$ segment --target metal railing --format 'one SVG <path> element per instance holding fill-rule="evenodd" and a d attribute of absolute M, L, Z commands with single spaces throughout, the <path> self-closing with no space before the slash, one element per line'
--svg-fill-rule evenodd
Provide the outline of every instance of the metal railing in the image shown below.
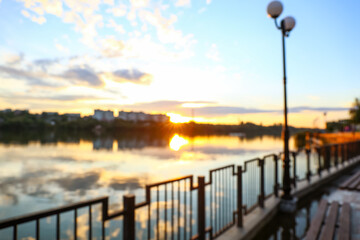
<path fill-rule="evenodd" d="M 266 199 L 272 196 L 278 197 L 281 189 L 282 166 L 278 163 L 283 154 L 279 153 L 244 161 L 243 166 L 230 165 L 215 169 L 209 171 L 208 182 L 205 181 L 205 176 L 198 176 L 196 186 L 194 182 L 194 176 L 191 175 L 147 185 L 145 189 L 145 201 L 136 204 L 136 197 L 130 194 L 123 196 L 124 206 L 122 210 L 110 213 L 108 197 L 103 197 L 66 206 L 10 219 L 0 222 L 0 229 L 12 228 L 10 239 L 18 239 L 19 226 L 26 223 L 35 222 L 35 239 L 40 239 L 41 218 L 55 217 L 55 239 L 62 239 L 61 217 L 67 213 L 72 211 L 72 237 L 77 240 L 78 230 L 78 212 L 82 209 L 87 209 L 87 236 L 89 240 L 94 238 L 93 224 L 94 220 L 94 205 L 101 205 L 101 211 L 98 218 L 101 226 L 96 230 L 100 230 L 99 239 L 106 239 L 106 229 L 110 220 L 119 219 L 118 227 L 122 228 L 119 238 L 124 240 L 141 239 L 213 239 L 220 235 L 235 224 L 239 227 L 243 227 L 243 218 L 257 207 L 264 208 Z M 356 156 L 360 155 L 360 141 L 328 145 L 291 152 L 291 179 L 294 189 L 298 181 L 311 181 L 311 176 L 318 174 L 321 178 L 322 171 L 329 171 L 331 167 L 336 167 L 340 164 L 344 164 Z M 146 211 L 146 220 L 142 221 L 139 216 Z M 69 230 L 64 238 L 70 238 Z"/>

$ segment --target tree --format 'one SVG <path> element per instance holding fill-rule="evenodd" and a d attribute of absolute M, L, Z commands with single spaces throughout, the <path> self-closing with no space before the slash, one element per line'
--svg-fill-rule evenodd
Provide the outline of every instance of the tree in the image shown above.
<path fill-rule="evenodd" d="M 360 123 L 360 100 L 357 98 L 356 98 L 354 103 L 353 104 L 353 108 L 352 108 L 349 110 L 350 116 L 351 121 L 356 124 Z"/>

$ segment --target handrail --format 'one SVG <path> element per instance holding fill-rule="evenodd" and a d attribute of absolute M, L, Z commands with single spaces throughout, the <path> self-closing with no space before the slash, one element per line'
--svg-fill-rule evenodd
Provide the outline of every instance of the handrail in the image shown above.
<path fill-rule="evenodd" d="M 90 200 L 84 201 L 77 203 L 72 204 L 61 207 L 45 210 L 21 216 L 15 217 L 1 221 L 0 222 L 0 229 L 10 227 L 19 224 L 21 224 L 26 222 L 38 220 L 38 219 L 47 217 L 61 213 L 66 212 L 80 208 L 99 203 L 103 203 L 108 201 L 108 197 L 107 196 L 105 197 L 101 197 Z"/>
<path fill-rule="evenodd" d="M 102 237 L 105 238 L 105 222 L 123 215 L 124 239 L 135 239 L 135 210 L 142 207 L 148 206 L 148 230 L 150 234 L 151 216 L 150 207 L 152 203 L 151 194 L 153 187 L 156 191 L 156 228 L 159 232 L 159 224 L 160 190 L 163 189 L 165 210 L 171 209 L 171 221 L 174 221 L 174 211 L 177 211 L 178 225 L 179 230 L 180 204 L 183 212 L 184 222 L 183 230 L 186 237 L 187 227 L 190 226 L 190 238 L 204 240 L 207 233 L 213 238 L 218 236 L 237 222 L 237 227 L 242 227 L 242 217 L 258 207 L 264 208 L 266 199 L 273 195 L 277 198 L 279 189 L 278 176 L 278 161 L 284 153 L 280 152 L 276 154 L 268 154 L 260 158 L 254 158 L 243 162 L 243 166 L 233 164 L 209 170 L 209 181 L 205 182 L 205 176 L 199 176 L 195 187 L 193 174 L 145 185 L 145 201 L 135 204 L 135 195 L 124 195 L 124 209 L 109 213 L 109 197 L 106 196 L 71 204 L 66 206 L 41 211 L 0 221 L 0 229 L 13 227 L 13 239 L 17 238 L 17 225 L 36 220 L 36 235 L 39 236 L 39 220 L 43 218 L 56 215 L 57 226 L 55 235 L 60 239 L 60 214 L 70 211 L 75 211 L 74 234 L 76 238 L 76 220 L 78 208 L 89 207 L 89 238 L 91 238 L 91 205 L 102 203 Z M 323 170 L 328 170 L 333 166 L 344 164 L 360 154 L 360 141 L 332 144 L 307 148 L 303 148 L 290 152 L 293 160 L 292 169 L 293 177 L 292 181 L 293 187 L 299 180 L 297 174 L 300 153 L 306 152 L 306 178 L 309 182 L 312 175 L 311 162 L 311 152 L 315 150 L 318 162 L 317 170 L 320 177 Z M 244 188 L 242 178 L 251 177 L 251 171 L 247 171 L 247 166 L 257 161 L 256 170 L 259 175 L 259 193 L 257 202 L 244 202 L 243 196 Z M 273 185 L 272 193 L 265 192 L 265 164 L 271 157 L 274 162 Z M 192 194 L 195 190 L 197 194 L 198 226 L 198 232 L 192 235 Z M 206 186 L 209 186 L 210 206 L 210 226 L 205 226 L 208 210 L 206 210 Z M 187 219 L 188 210 L 190 214 L 188 222 Z M 177 201 L 176 209 L 173 201 Z M 165 213 L 165 223 L 168 214 Z M 166 201 L 171 201 L 168 206 Z M 186 208 L 189 203 L 189 209 Z M 174 193 L 176 191 L 176 199 Z M 187 196 L 190 198 L 188 202 Z"/>

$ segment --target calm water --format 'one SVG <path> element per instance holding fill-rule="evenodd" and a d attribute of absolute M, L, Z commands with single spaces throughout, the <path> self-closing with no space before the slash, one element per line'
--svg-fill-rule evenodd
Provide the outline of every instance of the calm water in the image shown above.
<path fill-rule="evenodd" d="M 198 136 L 190 138 L 176 134 L 165 137 L 142 135 L 122 137 L 93 137 L 59 138 L 50 134 L 39 140 L 12 138 L 8 139 L 8 135 L 0 137 L 0 220 L 23 214 L 100 196 L 109 195 L 112 209 L 117 209 L 121 207 L 123 193 L 134 193 L 137 197 L 137 203 L 145 195 L 142 187 L 146 184 L 190 174 L 207 176 L 210 169 L 230 164 L 240 164 L 246 160 L 267 154 L 282 151 L 282 141 L 279 137 L 269 136 L 246 138 L 234 136 Z"/>

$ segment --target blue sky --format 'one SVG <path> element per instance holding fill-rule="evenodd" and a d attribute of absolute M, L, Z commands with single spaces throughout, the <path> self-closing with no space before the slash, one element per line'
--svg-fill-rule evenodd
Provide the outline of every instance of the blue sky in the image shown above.
<path fill-rule="evenodd" d="M 103 0 L 76 0 L 54 1 L 26 0 L 15 1 L 1 0 L 0 5 L 0 81 L 0 108 L 25 108 L 35 112 L 45 111 L 80 112 L 84 115 L 92 113 L 94 108 L 169 113 L 175 118 L 189 120 L 193 108 L 196 121 L 223 123 L 236 123 L 244 121 L 267 124 L 282 122 L 282 110 L 283 106 L 281 34 L 275 27 L 273 20 L 266 16 L 266 7 L 269 1 L 182 0 L 164 1 L 140 0 L 121 1 Z M 286 42 L 287 57 L 289 122 L 296 126 L 322 127 L 325 120 L 332 120 L 348 117 L 348 109 L 360 91 L 360 34 L 358 30 L 360 23 L 360 1 L 305 1 L 283 1 L 284 9 L 280 19 L 288 15 L 295 16 L 296 25 Z M 323 115 L 324 110 L 328 113 L 325 119 Z"/>

